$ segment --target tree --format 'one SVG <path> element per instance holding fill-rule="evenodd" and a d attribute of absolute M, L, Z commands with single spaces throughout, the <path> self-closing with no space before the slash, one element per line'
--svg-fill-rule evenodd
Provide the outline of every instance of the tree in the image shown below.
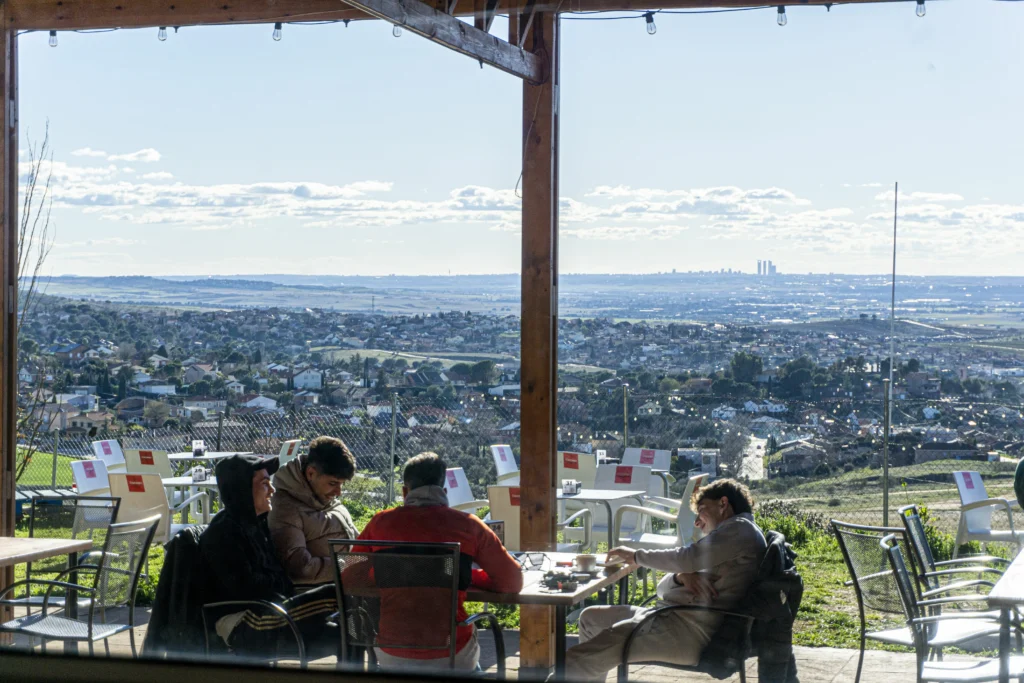
<path fill-rule="evenodd" d="M 730 363 L 730 368 L 733 379 L 739 383 L 753 383 L 758 375 L 763 372 L 763 362 L 760 356 L 740 351 L 734 355 Z"/>
<path fill-rule="evenodd" d="M 170 416 L 170 408 L 167 404 L 160 401 L 150 401 L 145 404 L 143 414 L 144 418 L 152 425 L 158 426 L 162 426 Z"/>
<path fill-rule="evenodd" d="M 155 354 L 165 358 L 169 358 L 170 356 L 165 345 L 162 343 Z"/>
<path fill-rule="evenodd" d="M 261 350 L 257 348 L 253 353 L 251 362 L 258 365 L 262 363 L 262 355 Z"/>
<path fill-rule="evenodd" d="M 666 377 L 659 382 L 658 387 L 660 393 L 667 394 L 679 390 L 680 384 L 677 380 Z"/>
<path fill-rule="evenodd" d="M 211 386 L 210 382 L 204 379 L 201 379 L 191 384 L 190 389 L 190 394 L 196 396 L 201 396 L 209 394 L 211 390 Z"/>
<path fill-rule="evenodd" d="M 490 360 L 483 360 L 473 365 L 471 371 L 470 376 L 473 381 L 479 384 L 486 384 L 491 382 L 496 373 L 496 365 L 494 361 Z"/>

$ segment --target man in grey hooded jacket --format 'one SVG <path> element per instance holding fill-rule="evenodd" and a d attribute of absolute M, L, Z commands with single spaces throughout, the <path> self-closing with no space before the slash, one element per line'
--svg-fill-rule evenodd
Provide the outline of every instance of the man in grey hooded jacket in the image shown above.
<path fill-rule="evenodd" d="M 290 580 L 297 584 L 322 584 L 334 581 L 329 541 L 335 539 L 354 538 L 358 536 L 350 515 L 340 499 L 342 486 L 353 478 L 355 473 L 355 459 L 345 444 L 338 438 L 322 436 L 311 441 L 308 452 L 280 468 L 274 476 L 273 506 L 268 521 L 272 539 L 279 559 Z"/>
<path fill-rule="evenodd" d="M 696 525 L 707 535 L 689 546 L 663 550 L 635 550 L 624 546 L 608 552 L 608 562 L 620 561 L 669 573 L 658 584 L 658 594 L 661 604 L 693 604 L 725 609 L 737 607 L 756 577 L 766 546 L 764 535 L 755 523 L 752 514 L 753 502 L 746 485 L 724 478 L 695 491 L 690 502 L 697 512 Z M 604 680 L 607 673 L 621 662 L 625 640 L 652 609 L 626 605 L 588 607 L 582 612 L 579 622 L 580 644 L 568 650 L 566 677 L 571 680 Z M 712 613 L 697 611 L 676 611 L 650 621 L 633 641 L 629 661 L 663 661 L 684 665 L 695 665 L 721 621 L 721 617 Z"/>

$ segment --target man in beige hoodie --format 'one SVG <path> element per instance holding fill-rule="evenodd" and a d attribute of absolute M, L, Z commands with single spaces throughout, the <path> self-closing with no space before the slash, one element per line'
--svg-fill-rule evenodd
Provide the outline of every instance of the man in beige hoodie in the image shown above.
<path fill-rule="evenodd" d="M 355 473 L 355 459 L 345 444 L 338 438 L 322 436 L 311 441 L 308 452 L 293 460 L 278 470 L 273 479 L 275 489 L 268 521 L 273 542 L 280 561 L 294 584 L 320 584 L 333 582 L 334 578 L 329 540 L 343 538 L 356 538 L 358 534 L 350 515 L 339 498 L 343 485 L 352 479 Z"/>
<path fill-rule="evenodd" d="M 689 546 L 663 550 L 635 550 L 625 547 L 613 548 L 608 554 L 608 562 L 618 561 L 667 572 L 658 585 L 659 607 L 671 604 L 702 605 L 726 610 L 737 607 L 754 580 L 766 548 L 766 540 L 752 517 L 753 502 L 746 485 L 724 478 L 695 491 L 690 503 L 697 513 L 696 525 L 707 535 Z M 580 644 L 568 650 L 566 676 L 568 680 L 604 681 L 607 673 L 621 662 L 625 640 L 653 609 L 626 605 L 588 607 L 581 614 L 579 621 Z M 695 665 L 721 621 L 721 616 L 699 611 L 676 611 L 650 621 L 632 642 L 629 661 L 662 661 L 690 666 Z"/>

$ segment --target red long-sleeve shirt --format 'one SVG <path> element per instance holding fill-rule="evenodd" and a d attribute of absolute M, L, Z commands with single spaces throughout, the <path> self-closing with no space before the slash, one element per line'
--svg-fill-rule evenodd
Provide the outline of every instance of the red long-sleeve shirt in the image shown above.
<path fill-rule="evenodd" d="M 492 530 L 476 516 L 440 505 L 406 505 L 377 513 L 359 536 L 360 540 L 401 541 L 428 543 L 459 542 L 461 554 L 469 556 L 480 568 L 472 573 L 472 585 L 497 592 L 514 593 L 522 591 L 523 577 L 519 563 L 508 553 Z M 395 656 L 416 659 L 433 659 L 448 656 L 448 651 L 440 649 L 387 648 L 386 643 L 436 643 L 439 629 L 438 619 L 428 617 L 418 620 L 417 614 L 429 615 L 432 611 L 430 590 L 422 588 L 381 589 L 381 611 L 379 640 L 383 651 Z M 463 626 L 457 628 L 456 651 L 461 650 L 471 638 L 474 626 Z M 465 591 L 459 591 L 457 621 L 462 623 L 467 617 L 463 607 L 466 596 Z M 369 547 L 354 545 L 353 552 L 367 552 Z"/>

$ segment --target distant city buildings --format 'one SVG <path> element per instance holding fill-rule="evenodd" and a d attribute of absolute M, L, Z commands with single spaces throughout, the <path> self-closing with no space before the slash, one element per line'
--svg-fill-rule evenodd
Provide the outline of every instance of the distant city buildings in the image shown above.
<path fill-rule="evenodd" d="M 760 276 L 773 276 L 777 274 L 777 269 L 775 264 L 770 260 L 757 260 L 757 274 Z"/>

